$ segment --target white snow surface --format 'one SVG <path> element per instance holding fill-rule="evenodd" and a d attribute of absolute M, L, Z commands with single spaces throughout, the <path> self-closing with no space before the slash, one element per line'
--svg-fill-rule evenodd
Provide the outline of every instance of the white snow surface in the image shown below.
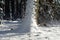
<path fill-rule="evenodd" d="M 43 27 L 37 26 L 34 14 L 35 14 L 35 5 L 32 5 L 35 3 L 33 2 L 37 0 L 27 0 L 27 8 L 26 6 L 27 10 L 26 8 L 26 14 L 25 18 L 19 21 L 9 21 L 3 20 L 3 24 L 1 25 L 0 26 L 0 40 L 60 40 L 60 26 L 51 27 L 53 26 L 49 27 Z M 12 31 L 12 29 L 13 29 L 13 30 Z"/>

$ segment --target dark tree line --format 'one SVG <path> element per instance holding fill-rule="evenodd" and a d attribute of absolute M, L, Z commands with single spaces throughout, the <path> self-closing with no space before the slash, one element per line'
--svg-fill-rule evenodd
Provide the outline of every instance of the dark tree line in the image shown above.
<path fill-rule="evenodd" d="M 37 24 L 42 24 L 46 26 L 46 23 L 48 23 L 52 21 L 50 20 L 57 21 L 55 20 L 59 21 L 60 19 L 60 5 L 59 0 L 37 0 L 36 4 L 37 2 L 36 7 L 37 7 L 36 11 L 37 17 L 36 15 L 37 20 Z"/>
<path fill-rule="evenodd" d="M 26 8 L 26 1 L 28 0 L 20 0 L 20 3 L 19 0 L 2 0 L 0 2 L 2 1 L 5 3 L 3 4 L 4 3 L 0 3 L 0 6 L 3 10 L 5 14 L 5 16 L 3 18 L 6 20 L 11 20 L 9 19 L 13 20 L 16 20 L 18 18 L 22 19 L 24 17 Z"/>

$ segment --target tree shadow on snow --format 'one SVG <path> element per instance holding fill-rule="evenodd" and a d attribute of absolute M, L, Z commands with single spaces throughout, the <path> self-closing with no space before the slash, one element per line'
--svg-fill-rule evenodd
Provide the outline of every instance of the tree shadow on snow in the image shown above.
<path fill-rule="evenodd" d="M 11 36 L 22 35 L 23 35 L 30 32 L 30 27 L 31 27 L 30 24 L 32 22 L 28 23 L 29 26 L 21 26 L 25 24 L 15 26 L 18 28 L 9 30 L 4 31 L 0 31 L 0 35 L 1 35 L 4 36 L 5 35 L 5 38 L 6 37 Z M 5 34 L 9 34 L 10 35 L 7 35 Z M 11 26 L 10 25 L 10 27 L 11 27 Z M 2 36 L 0 36 L 0 37 L 1 37 Z"/>

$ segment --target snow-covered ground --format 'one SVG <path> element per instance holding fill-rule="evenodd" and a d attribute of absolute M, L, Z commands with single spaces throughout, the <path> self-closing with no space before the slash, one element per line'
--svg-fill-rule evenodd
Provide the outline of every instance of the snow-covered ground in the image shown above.
<path fill-rule="evenodd" d="M 23 18 L 21 22 L 21 20 L 19 21 L 6 21 L 4 20 L 2 25 L 0 25 L 0 40 L 60 40 L 60 26 L 56 27 L 51 27 L 53 26 L 49 27 L 41 27 L 36 25 L 36 22 L 34 14 L 35 14 L 35 6 L 33 5 L 35 0 L 27 0 L 27 4 L 26 15 L 24 19 Z"/>

